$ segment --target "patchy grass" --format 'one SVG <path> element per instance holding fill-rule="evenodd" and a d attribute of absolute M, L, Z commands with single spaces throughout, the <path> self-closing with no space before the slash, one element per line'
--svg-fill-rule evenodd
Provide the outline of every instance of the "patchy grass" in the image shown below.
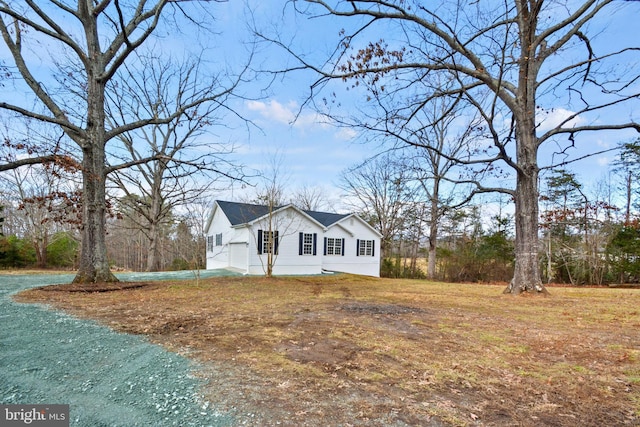
<path fill-rule="evenodd" d="M 329 426 L 333 425 L 568 426 L 640 425 L 640 289 L 552 288 L 550 297 L 510 296 L 501 293 L 505 286 L 433 283 L 423 281 L 376 279 L 345 275 L 328 276 L 266 279 L 253 277 L 204 279 L 196 282 L 155 283 L 144 287 L 97 293 L 68 292 L 56 287 L 25 292 L 16 297 L 22 301 L 41 301 L 83 317 L 94 318 L 120 331 L 148 335 L 152 340 L 202 363 L 202 375 L 210 381 L 207 391 L 210 400 L 238 412 L 243 423 L 254 425 Z"/>

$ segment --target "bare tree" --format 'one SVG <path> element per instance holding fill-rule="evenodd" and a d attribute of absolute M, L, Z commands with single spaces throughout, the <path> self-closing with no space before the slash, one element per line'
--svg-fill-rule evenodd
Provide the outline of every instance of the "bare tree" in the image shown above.
<path fill-rule="evenodd" d="M 76 230 L 79 223 L 78 210 L 78 193 L 74 187 L 73 180 L 55 169 L 55 162 L 44 165 L 36 165 L 26 168 L 14 169 L 2 177 L 3 186 L 10 193 L 14 195 L 12 214 L 12 222 L 16 222 L 18 215 L 24 227 L 22 235 L 31 240 L 35 251 L 37 267 L 44 268 L 48 267 L 47 252 L 49 245 L 56 234 L 62 231 Z"/>
<path fill-rule="evenodd" d="M 193 272 L 198 284 L 200 277 L 200 270 L 206 268 L 206 240 L 204 227 L 210 210 L 208 199 L 202 197 L 184 206 L 186 211 L 184 216 L 190 224 L 194 234 L 195 246 L 191 254 L 191 263 Z"/>
<path fill-rule="evenodd" d="M 483 121 L 483 126 L 476 129 L 478 139 L 487 143 L 486 149 L 455 157 L 456 161 L 485 171 L 498 166 L 511 170 L 515 177 L 515 187 L 507 187 L 474 180 L 478 192 L 497 191 L 510 194 L 515 202 L 516 256 L 514 276 L 506 292 L 547 292 L 541 282 L 538 261 L 538 176 L 541 168 L 555 165 L 540 165 L 538 158 L 542 147 L 558 145 L 561 153 L 567 154 L 578 133 L 603 130 L 640 129 L 632 114 L 620 114 L 606 122 L 600 114 L 607 109 L 628 107 L 632 112 L 634 102 L 638 100 L 638 66 L 620 67 L 619 63 L 636 64 L 640 50 L 636 45 L 595 44 L 596 36 L 606 31 L 596 26 L 596 19 L 618 8 L 620 12 L 637 15 L 637 3 L 621 3 L 610 0 L 588 0 L 581 2 L 530 0 L 510 0 L 502 2 L 439 2 L 366 0 L 327 2 L 323 0 L 294 1 L 294 5 L 309 4 L 304 13 L 349 18 L 356 28 L 345 30 L 333 55 L 325 62 L 312 63 L 302 55 L 296 56 L 304 68 L 311 68 L 322 76 L 312 86 L 312 98 L 328 100 L 331 96 L 316 96 L 332 80 L 349 81 L 354 91 L 361 85 L 366 86 L 368 98 L 373 92 L 389 94 L 396 106 L 378 119 L 381 124 L 409 123 L 416 113 L 438 96 L 457 97 L 475 111 Z M 433 74 L 442 74 L 456 86 L 444 89 L 436 86 L 424 89 Z M 389 134 L 415 145 L 412 135 L 397 131 L 405 127 L 389 126 Z M 295 54 L 291 45 L 279 42 L 282 47 Z M 386 41 L 379 34 L 389 34 Z"/>
<path fill-rule="evenodd" d="M 427 277 L 433 279 L 436 275 L 436 264 L 437 244 L 441 218 L 451 209 L 459 208 L 468 202 L 472 193 L 468 186 L 460 186 L 456 185 L 460 175 L 465 171 L 459 169 L 459 163 L 454 160 L 474 147 L 474 142 L 469 139 L 474 125 L 474 121 L 463 123 L 457 100 L 453 98 L 442 97 L 434 100 L 417 113 L 415 119 L 417 125 L 414 131 L 413 145 L 420 150 L 413 159 L 412 170 L 424 193 L 429 204 L 428 260 Z"/>
<path fill-rule="evenodd" d="M 139 199 L 138 195 L 124 196 L 116 202 L 114 208 L 117 214 L 112 217 L 107 218 L 107 228 L 109 231 L 106 237 L 107 252 L 110 262 L 115 268 L 136 271 L 144 271 L 148 256 L 149 246 L 149 242 L 140 224 L 144 223 L 144 219 L 139 216 L 131 207 L 135 202 L 123 200 L 130 198 Z M 159 245 L 164 247 L 170 233 L 172 223 L 167 222 L 167 224 L 162 224 L 162 243 Z M 167 266 L 164 258 L 162 265 Z"/>
<path fill-rule="evenodd" d="M 411 168 L 404 162 L 386 153 L 342 173 L 340 186 L 346 193 L 348 202 L 371 224 L 381 233 L 381 258 L 388 256 L 394 239 L 401 233 L 405 224 L 403 212 L 413 201 L 416 193 L 416 188 L 409 185 L 412 179 Z"/>
<path fill-rule="evenodd" d="M 222 95 L 215 103 L 209 103 L 187 111 L 169 123 L 150 126 L 119 135 L 122 153 L 115 151 L 112 155 L 126 162 L 130 159 L 136 162 L 150 157 L 155 160 L 138 163 L 129 168 L 116 171 L 110 177 L 120 191 L 129 197 L 121 198 L 121 203 L 132 202 L 124 212 L 136 213 L 133 218 L 143 220 L 138 225 L 148 239 L 149 249 L 147 256 L 146 271 L 158 271 L 160 267 L 160 241 L 163 224 L 172 219 L 171 215 L 175 208 L 187 205 L 196 200 L 220 178 L 241 179 L 240 171 L 224 157 L 233 152 L 233 145 L 216 142 L 216 137 L 208 132 L 212 125 L 219 124 L 220 111 L 226 102 Z M 142 70 L 133 70 L 118 81 L 110 95 L 112 99 L 108 119 L 125 124 L 126 117 L 139 115 L 140 109 L 148 116 L 167 116 L 185 103 L 192 103 L 209 92 L 214 92 L 218 84 L 217 79 L 200 75 L 198 61 L 192 60 L 182 64 L 175 64 L 170 60 L 159 61 L 154 56 L 142 58 Z M 130 197 L 135 194 L 142 197 Z"/>
<path fill-rule="evenodd" d="M 195 24 L 213 19 L 202 8 L 197 14 L 193 9 L 198 2 L 160 0 L 128 2 L 117 0 L 92 1 L 80 0 L 73 7 L 59 1 L 43 3 L 32 0 L 18 0 L 10 2 L 0 0 L 0 32 L 13 60 L 11 75 L 25 85 L 26 91 L 32 96 L 0 102 L 0 108 L 44 122 L 57 125 L 78 147 L 81 153 L 83 224 L 79 270 L 74 280 L 77 284 L 118 280 L 110 271 L 105 246 L 106 177 L 112 172 L 150 159 L 134 159 L 124 164 L 110 165 L 106 145 L 122 134 L 151 125 L 160 125 L 169 123 L 199 105 L 218 100 L 233 91 L 240 79 L 235 77 L 214 91 L 187 102 L 179 102 L 175 110 L 161 116 L 126 117 L 122 123 L 107 123 L 109 85 L 126 64 L 131 64 L 135 58 L 131 55 L 149 40 L 163 22 L 161 18 L 166 8 L 173 7 L 176 13 L 172 16 L 178 20 L 185 13 L 182 23 Z M 39 58 L 46 54 L 43 45 L 51 57 L 51 68 L 42 74 L 40 68 L 44 62 Z"/>
<path fill-rule="evenodd" d="M 60 138 L 56 136 L 51 126 L 40 126 L 32 120 L 14 120 L 5 122 L 0 132 L 5 141 L 2 155 L 8 167 L 0 177 L 0 181 L 7 194 L 7 200 L 10 204 L 11 221 L 14 225 L 20 221 L 22 225 L 21 235 L 31 240 L 35 251 L 37 267 L 47 268 L 47 249 L 58 232 L 77 231 L 81 218 L 79 210 L 79 203 L 80 194 L 77 164 L 64 152 L 65 148 Z M 54 143 L 53 149 L 57 154 L 42 155 L 42 147 L 47 145 L 48 140 Z M 26 158 L 29 162 L 22 162 L 21 155 L 32 156 Z M 67 236 L 78 234 L 70 232 Z"/>
<path fill-rule="evenodd" d="M 260 225 L 253 237 L 260 255 L 260 261 L 263 265 L 266 277 L 272 277 L 274 268 L 279 252 L 279 242 L 286 233 L 287 229 L 291 226 L 291 218 L 276 211 L 285 205 L 285 183 L 289 178 L 284 170 L 284 157 L 279 151 L 269 157 L 264 169 L 260 174 L 260 180 L 253 201 L 260 206 L 266 206 L 268 212 L 260 221 Z"/>
<path fill-rule="evenodd" d="M 292 192 L 294 193 L 290 202 L 300 209 L 312 211 L 334 211 L 335 209 L 334 205 L 322 187 L 316 186 L 303 185 Z"/>

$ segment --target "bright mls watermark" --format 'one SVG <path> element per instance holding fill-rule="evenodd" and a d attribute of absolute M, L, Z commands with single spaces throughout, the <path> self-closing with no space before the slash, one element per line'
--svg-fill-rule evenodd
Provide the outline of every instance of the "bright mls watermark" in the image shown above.
<path fill-rule="evenodd" d="M 58 404 L 52 405 L 11 404 L 13 405 L 0 405 L 0 427 L 24 426 L 47 427 L 69 427 L 69 405 Z"/>

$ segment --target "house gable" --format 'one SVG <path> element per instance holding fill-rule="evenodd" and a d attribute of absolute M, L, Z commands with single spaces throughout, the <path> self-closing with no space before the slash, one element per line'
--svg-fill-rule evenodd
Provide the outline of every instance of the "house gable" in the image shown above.
<path fill-rule="evenodd" d="M 268 207 L 266 213 L 249 221 L 248 224 L 251 225 L 256 224 L 262 222 L 268 221 L 270 217 L 275 218 L 285 215 L 289 214 L 291 218 L 291 216 L 297 215 L 305 218 L 310 221 L 315 223 L 322 228 L 323 224 L 316 220 L 313 216 L 309 215 L 308 211 L 304 211 L 291 204 L 283 206 L 274 208 L 270 213 Z"/>
<path fill-rule="evenodd" d="M 266 268 L 268 258 L 267 253 L 269 246 L 268 240 L 270 235 L 272 247 L 274 251 L 273 273 L 277 275 L 282 274 L 320 274 L 322 263 L 320 242 L 324 227 L 314 219 L 293 205 L 287 205 L 276 210 L 267 215 L 254 219 L 248 225 L 252 239 L 249 245 L 249 274 L 263 274 Z"/>
<path fill-rule="evenodd" d="M 220 268 L 227 268 L 231 266 L 229 262 L 230 254 L 230 242 L 238 239 L 238 233 L 232 227 L 232 225 L 224 212 L 216 202 L 213 207 L 212 212 L 207 222 L 206 229 L 206 263 L 207 269 Z"/>
<path fill-rule="evenodd" d="M 355 214 L 351 214 L 328 227 L 324 234 L 324 243 L 325 247 L 323 263 L 323 268 L 327 270 L 379 277 L 380 267 L 380 234 L 367 223 Z M 336 246 L 342 246 L 341 250 L 336 254 Z M 333 251 L 330 249 L 333 243 Z"/>
<path fill-rule="evenodd" d="M 334 224 L 333 225 L 340 226 L 349 231 L 354 230 L 354 226 L 359 229 L 361 227 L 367 230 L 368 233 L 371 233 L 381 239 L 382 234 L 356 214 L 351 214 L 346 216 Z"/>

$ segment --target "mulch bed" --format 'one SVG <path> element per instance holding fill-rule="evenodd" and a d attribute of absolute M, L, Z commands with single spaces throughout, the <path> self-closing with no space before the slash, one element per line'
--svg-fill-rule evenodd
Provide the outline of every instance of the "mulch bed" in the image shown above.
<path fill-rule="evenodd" d="M 107 292 L 126 290 L 143 288 L 148 286 L 157 285 L 157 284 L 142 282 L 102 282 L 104 283 L 78 284 L 75 283 L 52 285 L 35 288 L 36 289 L 49 292 L 82 292 L 86 293 Z"/>

